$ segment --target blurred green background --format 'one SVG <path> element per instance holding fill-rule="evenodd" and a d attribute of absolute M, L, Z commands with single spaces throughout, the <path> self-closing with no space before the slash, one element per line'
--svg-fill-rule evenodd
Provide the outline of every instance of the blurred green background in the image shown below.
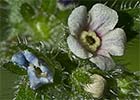
<path fill-rule="evenodd" d="M 17 76 L 14 74 L 4 69 L 0 69 L 0 100 L 12 100 L 12 99 L 14 96 L 14 91 L 15 91 L 14 87 L 15 85 L 15 81 L 17 80 Z"/>

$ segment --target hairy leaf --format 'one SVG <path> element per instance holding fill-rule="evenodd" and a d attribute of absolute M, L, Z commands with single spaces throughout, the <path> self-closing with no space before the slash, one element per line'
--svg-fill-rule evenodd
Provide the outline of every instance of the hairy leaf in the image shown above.
<path fill-rule="evenodd" d="M 28 73 L 26 71 L 18 66 L 13 64 L 12 62 L 8 62 L 8 63 L 3 64 L 3 66 L 1 66 L 12 72 L 19 75 L 26 75 Z"/>
<path fill-rule="evenodd" d="M 0 0 L 0 41 L 5 40 L 6 40 L 6 39 L 8 36 L 11 30 L 11 26 L 9 22 L 9 16 L 10 10 L 9 3 L 2 0 L 1 2 Z"/>

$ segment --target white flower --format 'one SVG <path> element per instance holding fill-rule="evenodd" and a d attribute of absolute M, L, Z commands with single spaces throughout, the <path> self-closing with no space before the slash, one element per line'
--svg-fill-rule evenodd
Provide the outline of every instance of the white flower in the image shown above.
<path fill-rule="evenodd" d="M 70 49 L 76 56 L 80 58 L 85 59 L 89 58 L 89 60 L 97 65 L 100 69 L 104 70 L 108 70 L 112 69 L 115 65 L 115 64 L 110 55 L 120 56 L 124 54 L 124 44 L 126 40 L 126 36 L 124 31 L 120 28 L 114 28 L 118 21 L 118 17 L 117 12 L 102 4 L 95 4 L 87 14 L 87 10 L 85 6 L 80 6 L 74 9 L 68 19 L 68 23 L 69 29 L 71 33 L 68 37 L 67 40 L 68 45 Z"/>
<path fill-rule="evenodd" d="M 85 91 L 91 93 L 94 98 L 101 98 L 103 95 L 105 89 L 106 81 L 103 77 L 97 74 L 95 74 L 91 76 L 91 79 L 92 83 L 85 85 L 84 88 Z"/>

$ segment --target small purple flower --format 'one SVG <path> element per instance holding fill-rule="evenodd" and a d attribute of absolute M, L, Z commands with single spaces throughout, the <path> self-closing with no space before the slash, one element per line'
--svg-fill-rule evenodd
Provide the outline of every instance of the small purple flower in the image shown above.
<path fill-rule="evenodd" d="M 57 7 L 61 10 L 66 10 L 72 8 L 74 8 L 76 3 L 77 3 L 77 0 L 58 0 L 57 5 Z"/>
<path fill-rule="evenodd" d="M 73 3 L 75 1 L 73 0 L 58 0 L 58 2 L 64 5 L 65 6 L 66 6 Z"/>
<path fill-rule="evenodd" d="M 27 70 L 29 78 L 30 83 L 30 87 L 35 90 L 36 89 L 41 86 L 45 84 L 52 83 L 53 83 L 53 74 L 46 63 L 45 63 L 41 60 L 37 58 L 37 57 L 27 50 L 25 50 L 20 52 L 19 52 L 13 55 L 12 59 L 11 59 L 13 63 L 15 63 L 26 70 Z"/>

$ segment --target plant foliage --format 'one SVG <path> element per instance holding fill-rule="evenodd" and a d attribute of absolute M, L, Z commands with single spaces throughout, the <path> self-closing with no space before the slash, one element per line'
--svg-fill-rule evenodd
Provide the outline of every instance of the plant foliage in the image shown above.
<path fill-rule="evenodd" d="M 91 75 L 96 74 L 102 75 L 107 81 L 107 86 L 106 91 L 104 95 L 100 100 L 137 100 L 140 96 L 140 75 L 138 71 L 140 66 L 139 60 L 140 60 L 139 46 L 140 46 L 139 36 L 140 32 L 140 1 L 136 0 L 78 0 L 78 5 L 85 5 L 89 9 L 96 3 L 101 3 L 105 4 L 114 9 L 118 12 L 119 17 L 119 21 L 116 27 L 120 27 L 124 29 L 126 33 L 127 37 L 126 51 L 124 56 L 120 57 L 114 57 L 117 64 L 116 69 L 106 72 L 102 71 L 95 67 L 95 65 L 86 60 L 82 60 L 78 58 L 73 59 L 74 55 L 70 53 L 66 42 L 66 38 L 69 33 L 67 23 L 67 19 L 72 10 L 73 9 L 69 9 L 62 11 L 58 9 L 57 4 L 58 0 L 1 0 L 0 3 L 0 54 L 0 67 L 3 67 L 12 72 L 18 74 L 20 79 L 16 83 L 15 96 L 13 100 L 68 100 L 94 100 L 92 94 L 85 92 L 83 88 L 84 85 L 91 81 L 90 78 Z M 27 49 L 29 50 L 38 57 L 44 59 L 54 70 L 54 83 L 45 85 L 36 90 L 32 90 L 29 86 L 29 82 L 27 74 L 25 70 L 21 69 L 16 65 L 11 62 L 11 58 L 13 54 L 21 50 L 25 50 Z"/>

